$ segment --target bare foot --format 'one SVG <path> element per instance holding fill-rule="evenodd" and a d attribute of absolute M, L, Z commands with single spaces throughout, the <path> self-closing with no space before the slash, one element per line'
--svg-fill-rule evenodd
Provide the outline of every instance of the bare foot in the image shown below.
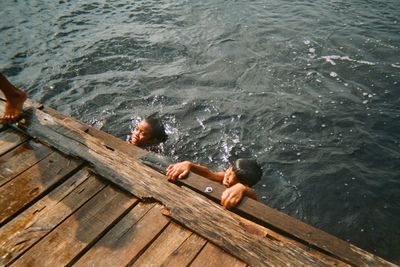
<path fill-rule="evenodd" d="M 11 96 L 8 97 L 6 103 L 4 115 L 2 116 L 1 121 L 5 123 L 11 122 L 15 122 L 20 116 L 22 111 L 23 105 L 26 99 L 27 99 L 27 95 L 24 91 L 18 90 L 16 93 Z"/>

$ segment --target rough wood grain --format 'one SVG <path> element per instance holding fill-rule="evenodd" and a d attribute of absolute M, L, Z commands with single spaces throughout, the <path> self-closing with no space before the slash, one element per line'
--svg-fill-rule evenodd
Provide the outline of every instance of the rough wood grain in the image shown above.
<path fill-rule="evenodd" d="M 170 223 L 168 226 L 143 254 L 134 262 L 132 266 L 142 266 L 146 265 L 157 266 L 161 266 L 165 260 L 179 248 L 182 244 L 192 233 L 186 229 L 180 226 L 175 223 Z"/>
<path fill-rule="evenodd" d="M 165 259 L 161 266 L 169 266 L 173 267 L 178 266 L 188 266 L 199 253 L 208 241 L 193 232 L 181 245 L 178 249 L 177 249 Z"/>
<path fill-rule="evenodd" d="M 49 266 L 64 266 L 81 253 L 95 241 L 100 236 L 112 226 L 131 206 L 137 202 L 137 199 L 112 187 L 108 186 L 91 199 L 75 213 L 67 219 L 34 246 L 25 253 L 16 261 L 10 266 L 38 266 L 42 267 Z"/>
<path fill-rule="evenodd" d="M 102 140 L 104 144 L 108 149 L 113 150 L 118 150 L 124 153 L 130 157 L 137 159 L 144 155 L 148 152 L 134 145 L 120 139 L 112 135 L 102 131 L 89 125 L 67 116 L 53 109 L 45 106 L 42 110 L 52 116 L 56 118 L 61 120 L 67 127 L 71 127 L 82 131 L 92 136 Z M 36 102 L 35 105 L 39 105 Z"/>
<path fill-rule="evenodd" d="M 234 257 L 226 253 L 216 246 L 208 242 L 205 247 L 202 249 L 200 253 L 195 259 L 190 266 L 195 267 L 217 267 L 221 266 L 238 267 L 245 267 L 246 264 Z"/>
<path fill-rule="evenodd" d="M 140 204 L 133 209 L 114 227 L 80 259 L 73 266 L 95 266 L 97 267 L 102 266 L 106 267 L 111 266 L 125 266 L 141 254 L 158 234 L 165 228 L 169 221 L 161 212 L 161 206 L 152 204 Z"/>
<path fill-rule="evenodd" d="M 0 132 L 0 156 L 6 153 L 10 150 L 16 147 L 27 140 L 28 138 L 26 135 L 22 134 L 22 133 L 10 128 Z"/>
<path fill-rule="evenodd" d="M 313 258 L 317 258 L 327 266 L 348 266 L 350 265 L 340 260 L 335 257 L 322 253 L 319 251 L 309 247 L 298 241 L 284 236 L 270 229 L 263 227 L 262 226 L 244 218 L 238 216 L 237 219 L 240 225 L 250 234 L 256 235 L 262 237 L 277 241 L 283 246 L 288 247 L 295 247 L 302 248 L 306 257 Z"/>
<path fill-rule="evenodd" d="M 46 157 L 52 152 L 51 149 L 46 146 L 36 142 L 32 140 L 24 143 L 16 148 L 12 150 L 0 157 L 0 187 L 9 181 L 17 175 L 29 168 Z"/>
<path fill-rule="evenodd" d="M 50 190 L 58 183 L 64 180 L 67 176 L 71 174 L 81 166 L 82 161 L 69 158 L 58 152 L 53 152 L 53 153 L 38 163 L 19 175 L 11 181 L 0 188 L 0 225 L 2 224 L 20 212 L 25 207 L 37 199 L 41 197 L 41 195 Z"/>
<path fill-rule="evenodd" d="M 97 193 L 105 187 L 105 184 L 98 179 L 85 168 L 84 168 L 59 186 L 0 229 L 0 266 L 8 265 L 38 241 L 55 228 L 55 227 Z"/>
<path fill-rule="evenodd" d="M 129 158 L 123 153 L 117 150 L 112 151 L 104 146 L 103 142 L 77 129 L 64 126 L 63 122 L 35 108 L 31 117 L 31 123 L 27 130 L 30 135 L 39 137 L 59 149 L 74 156 L 83 158 L 92 164 L 96 172 L 117 184 L 138 197 L 152 197 L 163 203 L 170 211 L 170 216 L 192 230 L 205 237 L 232 254 L 236 255 L 248 263 L 254 265 L 265 265 L 290 264 L 324 265 L 319 259 L 305 257 L 302 249 L 293 247 L 285 248 L 277 242 L 268 239 L 250 236 L 230 213 L 225 211 L 218 205 L 200 196 L 194 194 L 189 190 L 181 190 L 174 185 L 167 182 L 165 178 L 153 170 L 145 167 L 136 160 Z M 361 259 L 371 264 L 375 260 L 385 263 L 381 258 Z"/>

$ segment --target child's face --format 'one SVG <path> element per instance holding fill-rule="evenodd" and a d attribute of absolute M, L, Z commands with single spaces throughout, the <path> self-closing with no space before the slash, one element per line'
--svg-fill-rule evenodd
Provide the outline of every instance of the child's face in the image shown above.
<path fill-rule="evenodd" d="M 236 176 L 235 172 L 234 172 L 232 167 L 230 167 L 225 171 L 224 178 L 222 184 L 227 187 L 230 187 L 238 183 L 238 180 Z"/>
<path fill-rule="evenodd" d="M 132 134 L 131 139 L 131 143 L 138 146 L 143 145 L 152 144 L 154 140 L 153 141 L 152 135 L 152 131 L 151 126 L 145 121 L 147 120 L 144 120 L 138 124 L 135 128 Z"/>

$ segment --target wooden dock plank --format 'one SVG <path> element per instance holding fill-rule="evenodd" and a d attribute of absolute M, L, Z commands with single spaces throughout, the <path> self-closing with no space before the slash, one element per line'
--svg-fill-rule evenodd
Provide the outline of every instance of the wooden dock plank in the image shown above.
<path fill-rule="evenodd" d="M 12 150 L 0 157 L 0 187 L 9 181 L 13 178 L 49 155 L 53 151 L 46 146 L 32 140 L 26 142 Z"/>
<path fill-rule="evenodd" d="M 117 150 L 121 151 L 130 157 L 137 159 L 144 155 L 148 152 L 136 146 L 122 140 L 110 134 L 93 127 L 75 119 L 67 116 L 53 109 L 45 106 L 42 110 L 46 113 L 50 114 L 50 115 L 63 121 L 64 124 L 76 129 L 83 131 L 92 136 L 102 140 L 102 141 L 107 148 L 111 150 Z M 30 103 L 32 104 L 39 105 L 36 103 Z"/>
<path fill-rule="evenodd" d="M 218 247 L 208 242 L 205 247 L 201 251 L 200 253 L 195 259 L 190 266 L 195 267 L 218 267 L 222 266 L 237 267 L 245 267 L 246 264 L 234 257 L 228 254 L 223 251 Z"/>
<path fill-rule="evenodd" d="M 170 223 L 168 226 L 143 254 L 134 262 L 132 266 L 145 266 L 143 265 L 161 266 L 165 260 L 179 248 L 182 244 L 182 243 L 193 233 L 175 223 Z"/>
<path fill-rule="evenodd" d="M 166 226 L 169 221 L 161 212 L 161 206 L 152 204 L 145 204 L 141 203 L 133 209 L 81 258 L 73 266 L 94 266 L 98 267 L 103 266 L 125 266 L 138 257 Z"/>
<path fill-rule="evenodd" d="M 85 168 L 74 175 L 69 179 L 41 199 L 33 205 L 0 229 L 0 266 L 8 265 L 34 244 L 50 232 L 60 223 L 101 190 L 105 187 L 105 184 L 98 179 Z"/>
<path fill-rule="evenodd" d="M 173 267 L 178 266 L 188 266 L 198 254 L 206 244 L 207 240 L 194 233 L 193 233 L 181 244 L 182 245 L 166 258 L 162 264 L 162 266 L 169 266 Z"/>
<path fill-rule="evenodd" d="M 253 265 L 304 264 L 312 266 L 322 266 L 322 262 L 315 258 L 308 258 L 305 254 L 303 249 L 294 247 L 282 247 L 279 243 L 263 238 L 249 238 L 245 229 L 227 212 L 220 206 L 202 197 L 195 194 L 190 190 L 184 190 L 166 181 L 165 177 L 119 151 L 106 148 L 103 142 L 77 129 L 65 126 L 63 122 L 35 108 L 30 118 L 30 124 L 27 130 L 30 135 L 36 136 L 60 150 L 75 156 L 83 158 L 92 164 L 95 171 L 104 177 L 112 181 L 138 197 L 154 198 L 163 203 L 170 211 L 170 217 L 210 240 L 230 253 L 239 257 L 248 263 Z M 368 258 L 366 262 L 371 263 L 375 258 Z"/>
<path fill-rule="evenodd" d="M 10 128 L 0 132 L 0 156 L 6 153 L 10 150 L 16 147 L 27 140 L 28 136 L 20 132 Z"/>
<path fill-rule="evenodd" d="M 58 152 L 53 152 L 46 158 L 19 175 L 8 183 L 7 183 L 0 188 L 0 225 L 2 224 L 14 216 L 22 209 L 37 199 L 43 194 L 57 184 L 62 181 L 79 167 L 83 163 L 79 160 L 75 160 L 65 156 Z"/>
<path fill-rule="evenodd" d="M 281 245 L 285 247 L 297 247 L 303 249 L 304 256 L 311 258 L 317 258 L 321 263 L 321 267 L 322 265 L 329 266 L 350 266 L 350 265 L 333 256 L 327 254 L 321 253 L 321 252 L 310 247 L 302 243 L 297 240 L 289 238 L 278 233 L 270 229 L 264 227 L 251 221 L 241 217 L 236 218 L 238 219 L 240 225 L 245 228 L 248 233 L 254 235 L 270 239 L 277 242 Z"/>
<path fill-rule="evenodd" d="M 137 202 L 137 199 L 110 186 L 107 186 L 91 199 L 75 213 L 63 222 L 55 229 L 31 248 L 16 261 L 11 266 L 62 266 L 66 265 L 81 253 L 94 242 L 118 220 L 133 205 Z"/>

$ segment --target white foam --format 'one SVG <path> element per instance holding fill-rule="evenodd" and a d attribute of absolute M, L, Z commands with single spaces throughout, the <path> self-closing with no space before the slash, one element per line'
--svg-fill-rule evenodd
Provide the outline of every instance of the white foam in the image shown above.
<path fill-rule="evenodd" d="M 329 56 L 322 56 L 321 59 L 325 59 L 328 62 L 333 65 L 337 65 L 336 64 L 333 60 L 338 60 L 354 62 L 362 64 L 370 65 L 372 66 L 376 65 L 376 63 L 363 60 L 357 60 L 353 59 L 348 56 L 331 55 Z"/>

